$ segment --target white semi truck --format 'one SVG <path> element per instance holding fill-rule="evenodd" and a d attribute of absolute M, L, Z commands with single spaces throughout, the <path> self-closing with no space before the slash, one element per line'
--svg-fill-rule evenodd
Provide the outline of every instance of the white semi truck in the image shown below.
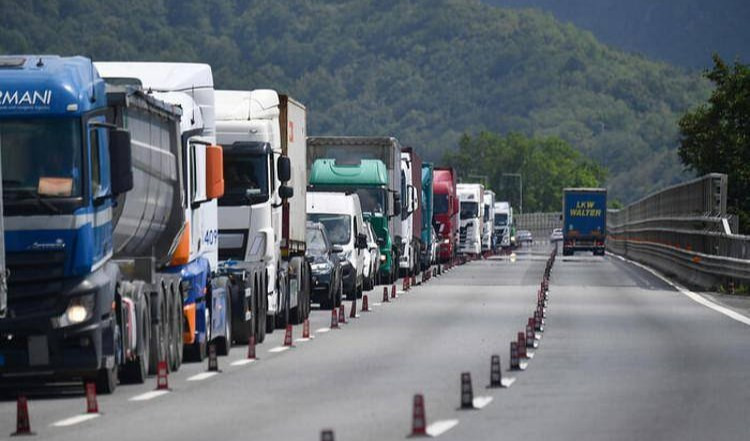
<path fill-rule="evenodd" d="M 457 185 L 457 190 L 460 206 L 459 253 L 470 255 L 477 255 L 481 254 L 482 247 L 484 206 L 483 201 L 484 185 L 475 183 L 462 183 Z"/>
<path fill-rule="evenodd" d="M 209 343 L 216 341 L 218 355 L 227 354 L 231 348 L 232 324 L 232 301 L 226 288 L 228 278 L 218 273 L 218 199 L 224 191 L 221 147 L 216 147 L 215 103 L 212 71 L 210 65 L 195 63 L 126 62 L 99 62 L 94 65 L 109 84 L 130 84 L 138 86 L 154 97 L 182 108 L 180 127 L 180 137 L 182 152 L 182 175 L 185 185 L 185 225 L 179 248 L 181 258 L 172 260 L 171 271 L 180 275 L 183 294 L 183 308 L 185 320 L 183 339 L 186 360 L 199 361 L 206 357 Z M 246 322 L 250 318 L 246 311 L 233 311 Z M 222 191 L 210 191 L 208 191 L 219 183 Z"/>
<path fill-rule="evenodd" d="M 306 197 L 307 175 L 306 140 L 306 108 L 291 98 L 271 90 L 233 91 L 216 91 L 217 138 L 225 153 L 226 194 L 219 200 L 219 250 L 226 271 L 252 282 L 253 289 L 264 294 L 254 300 L 258 304 L 254 331 L 259 342 L 276 327 L 300 323 L 309 316 L 311 283 L 309 264 L 305 261 L 306 241 Z M 255 270 L 259 264 L 261 268 L 260 273 Z"/>
<path fill-rule="evenodd" d="M 495 233 L 500 246 L 504 250 L 512 248 L 515 244 L 513 214 L 513 210 L 509 202 L 505 201 L 495 202 L 494 227 Z"/>
<path fill-rule="evenodd" d="M 483 196 L 484 209 L 483 222 L 482 251 L 494 251 L 496 247 L 496 238 L 493 226 L 495 209 L 494 210 L 495 198 L 495 193 L 490 190 L 485 190 Z"/>

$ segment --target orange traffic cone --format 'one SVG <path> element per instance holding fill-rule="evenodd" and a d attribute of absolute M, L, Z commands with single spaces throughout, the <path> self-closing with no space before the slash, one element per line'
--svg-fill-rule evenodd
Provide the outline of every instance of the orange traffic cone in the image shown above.
<path fill-rule="evenodd" d="M 421 436 L 427 436 L 426 427 L 426 417 L 423 394 L 415 394 L 413 400 L 413 408 L 412 431 L 410 436 L 414 437 Z"/>
<path fill-rule="evenodd" d="M 96 385 L 92 382 L 87 382 L 85 385 L 85 391 L 87 406 L 87 413 L 91 413 L 95 414 L 99 412 L 98 409 L 98 404 L 96 394 Z"/>
<path fill-rule="evenodd" d="M 167 362 L 163 360 L 158 362 L 157 369 L 157 390 L 169 390 L 168 381 L 168 375 Z"/>
<path fill-rule="evenodd" d="M 11 436 L 26 435 L 33 435 L 35 434 L 31 431 L 30 422 L 27 399 L 24 395 L 19 395 L 17 399 L 17 426 L 16 431 Z"/>

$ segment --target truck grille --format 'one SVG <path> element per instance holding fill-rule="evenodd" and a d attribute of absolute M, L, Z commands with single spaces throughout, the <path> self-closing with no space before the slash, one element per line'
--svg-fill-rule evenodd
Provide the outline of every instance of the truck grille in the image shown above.
<path fill-rule="evenodd" d="M 63 290 L 63 282 L 65 259 L 65 251 L 43 252 L 34 252 L 7 253 L 6 262 L 9 271 L 8 284 L 8 305 L 14 316 L 19 317 L 34 315 L 43 315 L 56 308 L 58 300 L 58 294 Z"/>

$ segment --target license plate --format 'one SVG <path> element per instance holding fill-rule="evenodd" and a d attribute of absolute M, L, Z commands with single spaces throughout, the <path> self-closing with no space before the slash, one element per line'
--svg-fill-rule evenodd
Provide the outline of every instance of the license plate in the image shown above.
<path fill-rule="evenodd" d="M 47 337 L 43 335 L 41 336 L 32 336 L 28 337 L 28 348 L 29 366 L 43 366 L 49 364 L 49 353 Z"/>

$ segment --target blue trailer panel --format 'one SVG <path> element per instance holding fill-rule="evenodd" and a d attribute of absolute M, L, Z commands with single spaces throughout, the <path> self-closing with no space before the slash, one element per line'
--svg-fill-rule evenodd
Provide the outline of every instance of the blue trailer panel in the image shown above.
<path fill-rule="evenodd" d="M 606 189 L 596 188 L 570 188 L 564 190 L 563 201 L 563 255 L 571 255 L 576 251 L 592 251 L 598 255 L 603 255 L 604 251 L 606 231 Z"/>

